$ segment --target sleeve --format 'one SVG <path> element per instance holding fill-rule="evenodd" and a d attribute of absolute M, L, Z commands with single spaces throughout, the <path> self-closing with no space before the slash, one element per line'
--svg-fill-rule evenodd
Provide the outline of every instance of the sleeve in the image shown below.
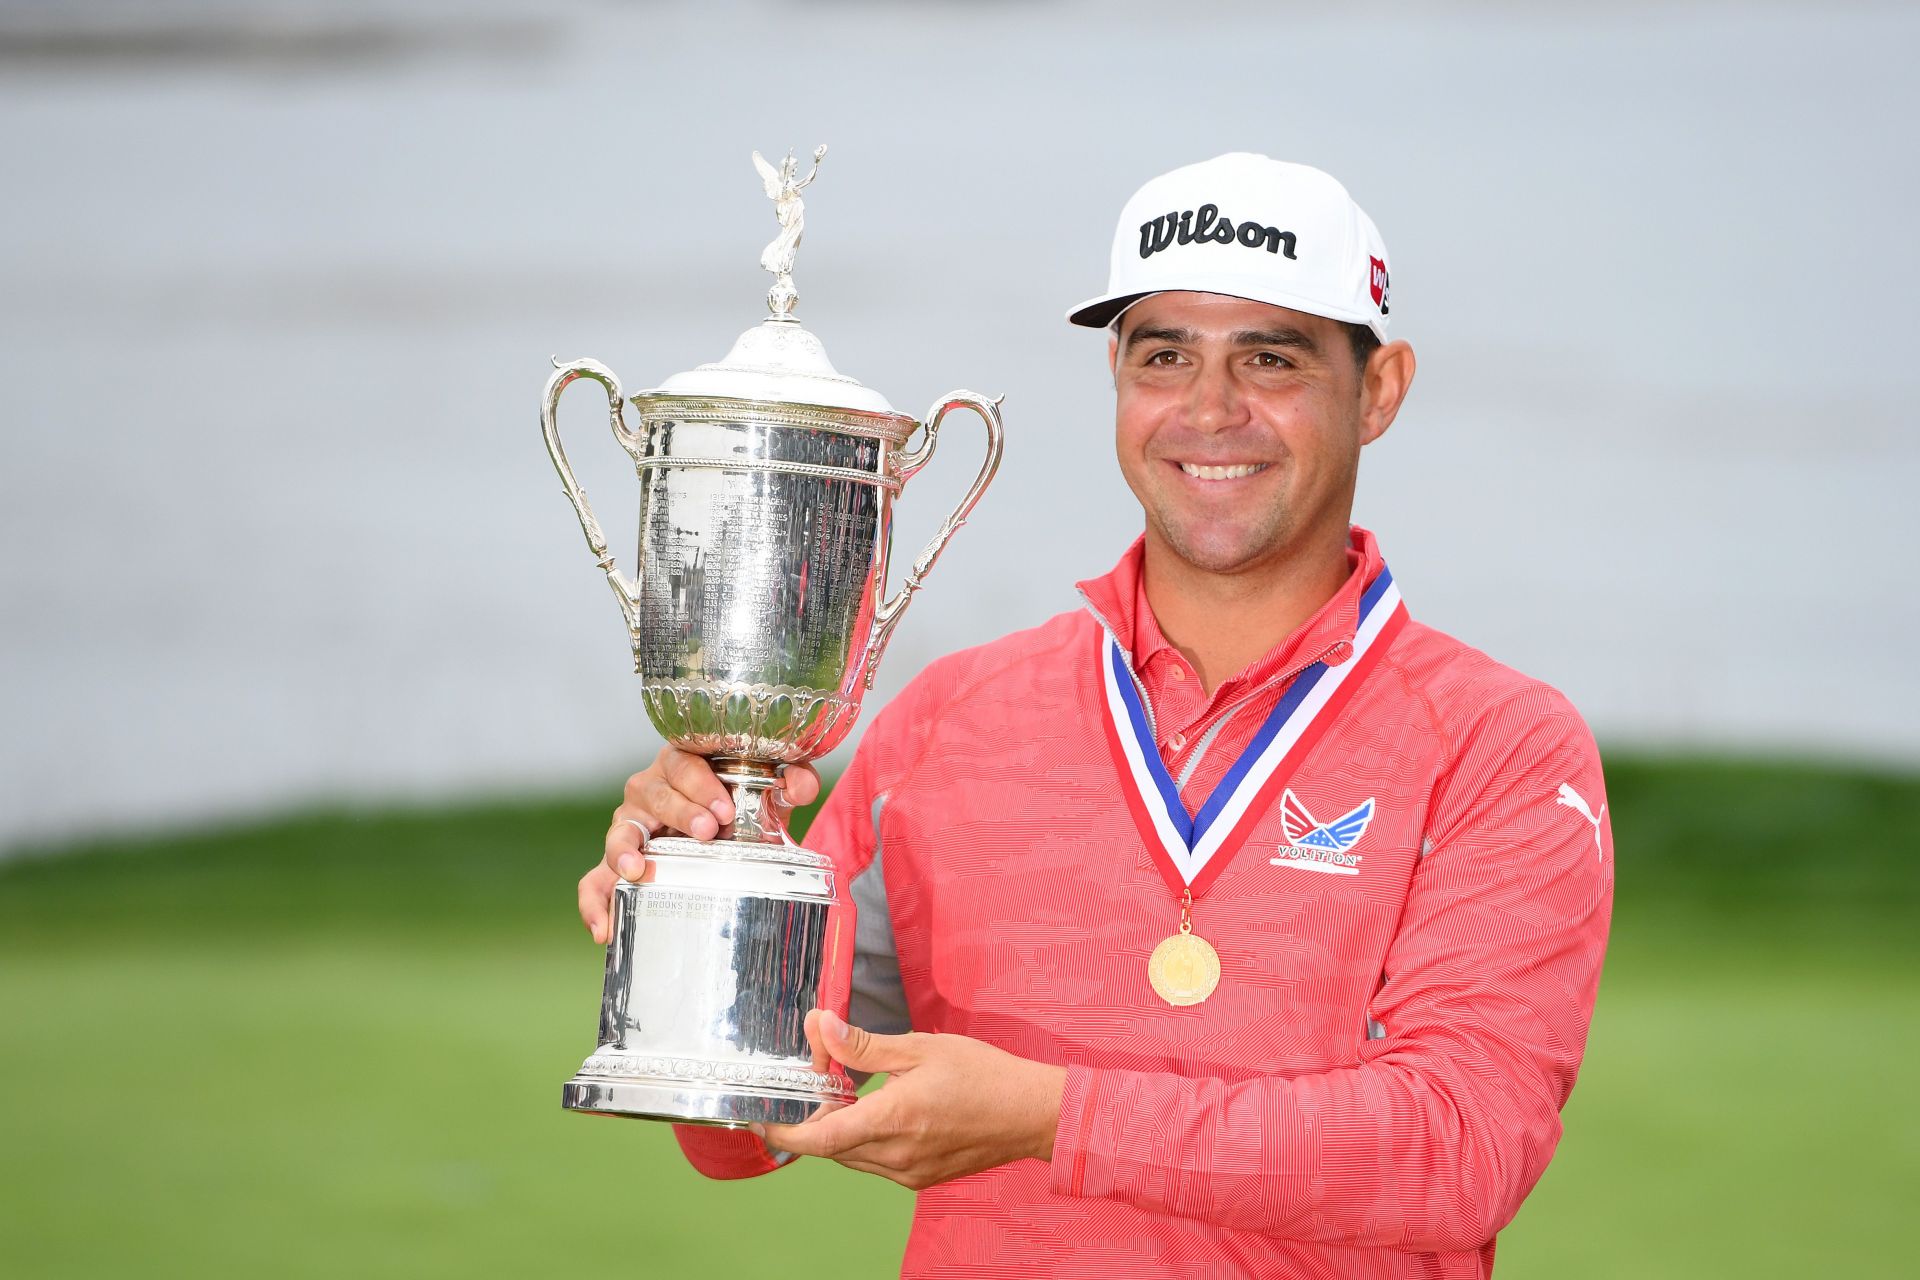
<path fill-rule="evenodd" d="M 845 884 L 854 881 L 876 860 L 874 759 L 885 754 L 881 721 L 876 721 L 856 752 L 856 756 L 824 802 L 805 838 L 808 846 L 831 857 Z M 778 1169 L 794 1158 L 791 1153 L 772 1153 L 752 1133 L 709 1126 L 675 1124 L 672 1129 L 683 1153 L 695 1169 L 709 1178 L 731 1180 L 758 1176 Z M 867 990 L 890 972 L 897 987 L 897 961 L 891 956 L 870 956 L 878 937 L 891 949 L 891 921 L 869 921 L 864 917 L 875 905 L 863 895 L 857 922 L 852 1000 L 856 1009 L 897 998 L 890 990 Z"/>
<path fill-rule="evenodd" d="M 1558 695 L 1544 689 L 1498 709 L 1477 737 L 1500 744 L 1460 753 L 1435 789 L 1427 838 L 1369 1015 L 1369 1037 L 1351 1066 L 1310 1074 L 1236 1081 L 1071 1066 L 1065 1088 L 1050 1179 L 1055 1193 L 1108 1198 L 1149 1210 L 1287 1238 L 1426 1251 L 1471 1250 L 1485 1245 L 1512 1217 L 1543 1171 L 1561 1135 L 1559 1113 L 1574 1084 L 1595 999 L 1610 917 L 1613 871 L 1599 758 L 1585 725 Z"/>

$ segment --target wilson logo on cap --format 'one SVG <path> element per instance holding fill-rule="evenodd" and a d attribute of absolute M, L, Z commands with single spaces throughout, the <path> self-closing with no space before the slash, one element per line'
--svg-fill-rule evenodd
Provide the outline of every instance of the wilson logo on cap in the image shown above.
<path fill-rule="evenodd" d="M 1370 256 L 1370 293 L 1373 301 L 1383 316 L 1389 313 L 1388 299 L 1389 279 L 1386 263 L 1380 258 Z"/>
<path fill-rule="evenodd" d="M 1252 220 L 1237 225 L 1231 219 L 1219 217 L 1218 205 L 1207 203 L 1194 210 L 1165 214 L 1140 225 L 1139 257 L 1146 259 L 1176 243 L 1183 245 L 1196 242 L 1235 244 L 1250 248 L 1264 248 L 1270 253 L 1282 253 L 1289 259 L 1296 259 L 1296 235 Z"/>

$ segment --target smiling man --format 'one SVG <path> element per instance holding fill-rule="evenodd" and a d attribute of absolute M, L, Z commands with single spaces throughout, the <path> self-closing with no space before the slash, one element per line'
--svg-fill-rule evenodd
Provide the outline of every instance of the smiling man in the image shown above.
<path fill-rule="evenodd" d="M 1411 619 L 1374 536 L 1349 524 L 1361 450 L 1389 430 L 1415 375 L 1412 348 L 1388 339 L 1388 257 L 1376 228 L 1340 185 L 1319 170 L 1237 153 L 1156 177 L 1122 211 L 1107 290 L 1070 318 L 1110 332 L 1118 457 L 1146 527 L 1109 575 L 1081 584 L 1086 608 L 931 666 L 877 717 L 807 839 L 849 875 L 860 914 L 852 1022 L 817 1012 L 808 1021 L 817 1054 L 890 1079 L 846 1109 L 762 1131 L 677 1130 L 692 1163 L 716 1178 L 768 1173 L 798 1153 L 830 1158 L 921 1191 L 903 1270 L 910 1275 L 1487 1276 L 1495 1239 L 1547 1166 L 1583 1049 L 1606 941 L 1614 873 L 1600 762 L 1585 724 L 1556 692 Z M 700 759 L 669 750 L 629 783 L 600 864 L 580 884 L 582 919 L 604 941 L 612 883 L 644 871 L 637 825 L 710 837 L 731 817 L 725 793 Z M 811 800 L 818 780 L 798 768 L 787 775 L 790 799 Z"/>

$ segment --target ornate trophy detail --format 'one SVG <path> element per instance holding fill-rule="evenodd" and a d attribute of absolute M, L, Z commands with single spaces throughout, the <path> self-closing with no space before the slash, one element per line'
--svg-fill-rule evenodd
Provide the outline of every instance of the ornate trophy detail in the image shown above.
<path fill-rule="evenodd" d="M 834 370 L 820 342 L 793 317 L 792 265 L 804 224 L 799 192 L 816 177 L 824 146 L 802 179 L 790 154 L 778 171 L 754 154 L 782 227 L 760 261 L 775 277 L 767 318 L 741 335 L 727 355 L 628 399 L 612 370 L 594 360 L 557 361 L 543 398 L 542 433 L 593 556 L 622 609 L 649 720 L 671 744 L 708 756 L 735 803 L 736 819 L 711 843 L 673 835 L 648 841 L 648 879 L 616 887 L 597 1048 L 563 1090 L 563 1106 L 578 1111 L 733 1126 L 801 1120 L 825 1103 L 851 1101 L 854 1086 L 841 1068 L 814 1073 L 802 1023 L 813 1006 L 847 1013 L 855 923 L 828 858 L 793 844 L 773 797 L 782 767 L 826 754 L 850 733 L 890 636 L 916 592 L 997 471 L 1003 443 L 998 401 L 959 391 L 938 399 L 921 422 L 895 411 L 879 393 Z M 555 416 L 562 392 L 583 377 L 604 388 L 614 438 L 634 461 L 641 489 L 638 574 L 623 575 L 562 449 Z M 954 409 L 972 410 L 986 426 L 986 455 L 973 483 L 890 597 L 885 593 L 895 497 L 933 457 L 943 422 Z"/>
<path fill-rule="evenodd" d="M 823 144 L 815 149 L 812 168 L 804 179 L 795 181 L 796 161 L 790 149 L 778 172 L 756 151 L 752 153 L 753 162 L 762 179 L 768 197 L 775 202 L 775 209 L 781 230 L 763 252 L 760 260 L 762 268 L 775 275 L 775 282 L 768 292 L 768 307 L 773 319 L 790 320 L 798 298 L 792 279 L 792 272 L 804 228 L 804 205 L 798 193 L 813 182 L 828 148 Z"/>

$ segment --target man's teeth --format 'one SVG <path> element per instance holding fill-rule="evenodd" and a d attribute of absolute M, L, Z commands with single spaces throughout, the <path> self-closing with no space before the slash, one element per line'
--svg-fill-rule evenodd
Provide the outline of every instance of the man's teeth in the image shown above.
<path fill-rule="evenodd" d="M 1180 463 L 1182 469 L 1187 475 L 1206 480 L 1224 480 L 1244 478 L 1265 469 L 1268 464 L 1200 465 L 1186 463 Z"/>

